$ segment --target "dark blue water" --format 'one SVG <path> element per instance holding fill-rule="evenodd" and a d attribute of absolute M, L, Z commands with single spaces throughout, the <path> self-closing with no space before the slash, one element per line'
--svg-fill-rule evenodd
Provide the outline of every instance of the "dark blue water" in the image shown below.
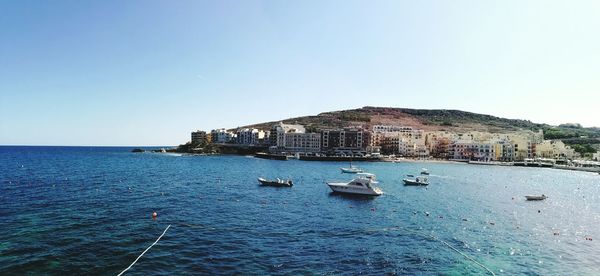
<path fill-rule="evenodd" d="M 0 275 L 34 274 L 94 274 L 115 275 L 124 269 L 171 224 L 171 228 L 159 243 L 146 253 L 130 271 L 131 275 L 231 274 L 434 274 L 486 274 L 485 270 L 441 242 L 446 242 L 498 274 L 599 275 L 600 268 L 600 176 L 590 173 L 543 169 L 435 163 L 356 163 L 361 167 L 377 175 L 385 195 L 369 199 L 332 195 L 324 182 L 328 180 L 347 180 L 351 176 L 339 174 L 340 163 L 265 160 L 239 156 L 180 156 L 148 153 L 140 154 L 130 153 L 127 148 L 49 147 L 0 147 Z M 432 174 L 429 188 L 406 187 L 401 184 L 402 175 L 418 172 L 426 166 Z M 258 187 L 257 176 L 270 177 L 291 177 L 296 181 L 293 188 Z M 526 202 L 523 195 L 543 193 L 550 197 L 544 202 Z M 158 220 L 150 219 L 153 211 L 158 212 Z"/>

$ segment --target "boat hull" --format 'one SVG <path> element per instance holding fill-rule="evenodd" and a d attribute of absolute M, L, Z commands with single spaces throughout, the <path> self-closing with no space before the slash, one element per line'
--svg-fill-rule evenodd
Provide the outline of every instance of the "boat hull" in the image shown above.
<path fill-rule="evenodd" d="M 418 181 L 408 179 L 404 179 L 403 181 L 405 186 L 426 186 L 430 184 L 427 182 L 416 182 Z"/>
<path fill-rule="evenodd" d="M 333 192 L 337 193 L 350 194 L 357 195 L 378 196 L 384 193 L 379 190 L 380 189 L 372 189 L 374 190 L 369 189 L 352 187 L 349 186 L 344 183 L 327 183 L 327 184 L 331 189 Z"/>
<path fill-rule="evenodd" d="M 292 181 L 276 182 L 278 181 L 270 181 L 265 179 L 259 178 L 258 180 L 259 184 L 263 186 L 282 187 L 292 187 L 293 185 Z"/>
<path fill-rule="evenodd" d="M 363 172 L 362 170 L 358 169 L 352 169 L 344 168 L 340 168 L 342 173 L 346 173 L 355 174 Z"/>
<path fill-rule="evenodd" d="M 544 196 L 525 196 L 525 198 L 529 201 L 539 201 L 544 200 L 548 197 Z"/>

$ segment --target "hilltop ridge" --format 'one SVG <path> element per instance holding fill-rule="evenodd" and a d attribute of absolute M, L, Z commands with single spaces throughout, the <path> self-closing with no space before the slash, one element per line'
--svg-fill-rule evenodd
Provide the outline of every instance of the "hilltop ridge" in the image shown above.
<path fill-rule="evenodd" d="M 298 117 L 281 120 L 281 122 L 302 124 L 311 129 L 319 129 L 353 127 L 360 127 L 369 128 L 375 125 L 381 124 L 386 125 L 399 125 L 412 127 L 417 129 L 430 130 L 444 130 L 462 132 L 476 130 L 480 131 L 497 132 L 528 130 L 537 130 L 551 127 L 550 125 L 534 123 L 527 120 L 502 118 L 494 116 L 458 110 L 438 109 L 416 109 L 366 106 L 361 108 L 355 109 L 326 112 L 321 113 L 317 115 Z M 249 125 L 244 127 L 252 127 L 262 129 L 269 129 L 271 125 L 280 121 L 274 121 Z"/>
<path fill-rule="evenodd" d="M 555 126 L 543 123 L 536 123 L 522 119 L 510 119 L 489 115 L 450 109 L 418 109 L 366 106 L 361 108 L 345 110 L 325 112 L 315 115 L 298 117 L 243 126 L 267 130 L 274 124 L 280 122 L 291 124 L 300 124 L 305 126 L 308 132 L 314 132 L 324 129 L 332 129 L 350 127 L 361 127 L 369 130 L 375 125 L 385 125 L 406 126 L 427 131 L 448 131 L 458 133 L 462 133 L 470 131 L 477 131 L 495 133 L 506 133 L 524 131 L 537 131 L 542 130 L 546 139 L 554 140 L 558 139 L 574 147 L 580 153 L 595 152 L 592 148 L 600 151 L 600 127 L 584 127 L 576 123 L 568 123 Z"/>

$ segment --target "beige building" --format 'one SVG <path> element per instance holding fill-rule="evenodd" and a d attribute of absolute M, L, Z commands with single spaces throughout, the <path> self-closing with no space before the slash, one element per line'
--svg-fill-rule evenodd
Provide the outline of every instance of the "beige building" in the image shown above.
<path fill-rule="evenodd" d="M 207 139 L 207 133 L 204 131 L 198 130 L 191 133 L 191 143 L 194 144 L 204 144 L 210 141 L 208 140 Z"/>
<path fill-rule="evenodd" d="M 563 143 L 562 141 L 558 140 L 546 140 L 536 145 L 536 157 L 545 158 L 555 158 L 553 159 L 562 158 L 573 159 L 575 155 L 575 151 L 571 148 Z"/>

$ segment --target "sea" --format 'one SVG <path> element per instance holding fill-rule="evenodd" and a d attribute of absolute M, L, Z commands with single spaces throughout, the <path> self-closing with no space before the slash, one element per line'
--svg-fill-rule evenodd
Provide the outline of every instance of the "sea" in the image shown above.
<path fill-rule="evenodd" d="M 469 275 L 600 275 L 600 174 L 540 168 L 489 166 L 434 162 L 353 162 L 356 166 L 376 175 L 384 194 L 378 197 L 356 197 L 333 194 L 325 183 L 331 181 L 349 181 L 354 176 L 340 171 L 347 163 L 291 160 L 287 161 L 267 160 L 235 155 L 199 156 L 162 153 L 132 153 L 129 147 L 30 147 L 2 146 L 0 150 L 0 275 L 117 275 L 128 267 L 170 226 L 162 238 L 127 271 L 125 275 Z M 403 186 L 402 179 L 408 174 L 418 174 L 424 167 L 431 173 L 428 187 Z M 294 179 L 291 189 L 258 186 L 257 177 Z M 545 201 L 526 201 L 524 195 L 548 195 Z"/>

